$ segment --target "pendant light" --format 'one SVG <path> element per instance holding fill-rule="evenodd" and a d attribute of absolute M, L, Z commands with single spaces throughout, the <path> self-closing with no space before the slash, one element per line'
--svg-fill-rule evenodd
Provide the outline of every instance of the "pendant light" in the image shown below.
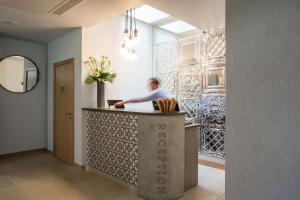
<path fill-rule="evenodd" d="M 127 47 L 132 48 L 134 45 L 135 47 L 134 35 L 132 27 L 133 23 L 133 20 L 132 9 L 130 9 L 130 26 L 129 33 L 129 37 L 127 41 Z"/>
<path fill-rule="evenodd" d="M 125 23 L 125 25 L 123 35 L 123 37 L 125 41 L 128 40 L 129 36 L 128 23 L 128 16 L 129 18 L 128 13 L 128 9 L 126 12 Z"/>
<path fill-rule="evenodd" d="M 137 55 L 135 50 L 133 47 L 139 44 L 140 40 L 140 36 L 139 32 L 137 28 L 135 14 L 135 8 L 133 9 L 126 10 L 125 23 L 123 34 L 123 42 L 121 46 L 120 52 L 122 56 L 126 59 L 135 60 L 137 59 Z"/>
<path fill-rule="evenodd" d="M 138 45 L 140 42 L 140 34 L 138 30 L 136 25 L 136 21 L 135 8 L 134 9 L 134 30 L 133 35 L 135 43 L 135 45 Z"/>

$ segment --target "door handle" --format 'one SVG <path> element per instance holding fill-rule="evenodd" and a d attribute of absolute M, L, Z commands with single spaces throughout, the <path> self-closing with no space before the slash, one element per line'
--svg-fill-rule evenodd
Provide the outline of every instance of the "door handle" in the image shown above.
<path fill-rule="evenodd" d="M 72 119 L 72 113 L 70 112 L 66 113 L 65 114 L 65 115 L 69 115 L 69 118 Z"/>

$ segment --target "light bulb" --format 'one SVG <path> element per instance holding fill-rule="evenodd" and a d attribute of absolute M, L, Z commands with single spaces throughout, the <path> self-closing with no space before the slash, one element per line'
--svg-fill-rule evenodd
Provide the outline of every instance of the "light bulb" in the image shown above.
<path fill-rule="evenodd" d="M 126 45 L 128 48 L 132 48 L 135 44 L 134 40 L 132 36 L 133 35 L 129 35 L 129 39 L 126 41 Z"/>
<path fill-rule="evenodd" d="M 123 44 L 120 50 L 120 54 L 123 56 L 121 57 L 128 58 L 129 54 L 128 48 L 127 48 L 125 44 Z"/>
<path fill-rule="evenodd" d="M 128 59 L 132 60 L 136 60 L 137 59 L 137 55 L 134 49 L 129 49 Z"/>

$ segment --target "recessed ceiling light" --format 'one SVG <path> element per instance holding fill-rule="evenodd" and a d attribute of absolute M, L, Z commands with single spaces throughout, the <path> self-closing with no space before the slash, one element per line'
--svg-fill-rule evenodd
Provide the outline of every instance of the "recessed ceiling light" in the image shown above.
<path fill-rule="evenodd" d="M 171 23 L 170 23 L 160 26 L 162 28 L 169 31 L 177 34 L 189 31 L 196 29 L 197 28 L 185 22 L 181 21 L 176 21 Z"/>
<path fill-rule="evenodd" d="M 7 25 L 15 25 L 18 23 L 16 21 L 12 20 L 4 19 L 0 19 L 0 24 Z"/>
<path fill-rule="evenodd" d="M 165 13 L 150 6 L 146 5 L 145 5 L 136 9 L 136 19 L 138 19 L 144 22 L 152 24 L 150 23 L 152 23 L 168 17 L 169 17 L 169 15 Z"/>

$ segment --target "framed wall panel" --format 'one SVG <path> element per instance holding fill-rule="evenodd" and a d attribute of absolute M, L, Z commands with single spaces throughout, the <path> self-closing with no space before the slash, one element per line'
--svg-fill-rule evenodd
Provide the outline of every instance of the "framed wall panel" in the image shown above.
<path fill-rule="evenodd" d="M 213 67 L 207 67 L 203 68 L 203 93 L 225 93 L 226 89 L 225 67 L 226 66 L 215 66 Z"/>
<path fill-rule="evenodd" d="M 179 58 L 180 63 L 200 63 L 200 37 L 192 37 L 194 38 L 190 38 L 179 40 L 179 46 L 180 60 Z"/>

